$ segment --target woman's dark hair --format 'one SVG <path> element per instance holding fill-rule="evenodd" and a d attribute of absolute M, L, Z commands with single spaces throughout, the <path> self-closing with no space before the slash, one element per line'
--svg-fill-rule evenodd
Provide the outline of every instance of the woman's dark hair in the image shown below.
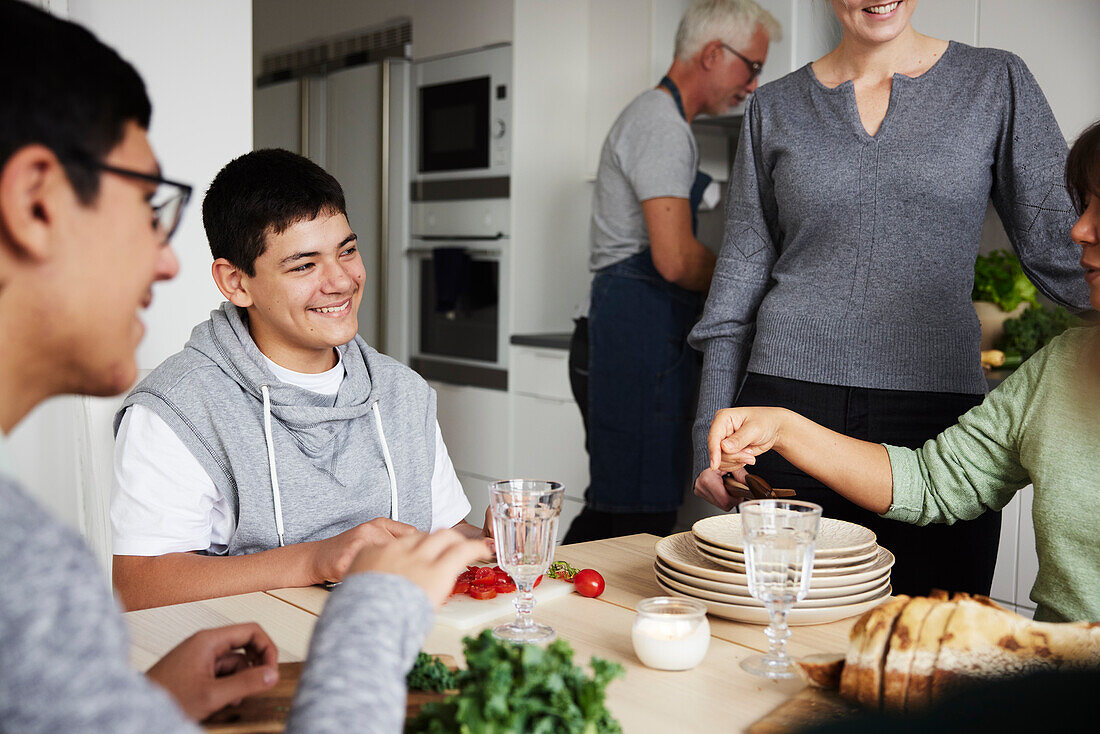
<path fill-rule="evenodd" d="M 314 219 L 321 213 L 346 215 L 344 194 L 340 185 L 333 176 L 307 158 L 282 149 L 261 149 L 236 158 L 221 169 L 207 190 L 202 209 L 204 226 L 213 258 L 224 258 L 249 276 L 254 276 L 254 262 L 265 251 L 267 233 L 280 234 L 300 221 Z"/>
<path fill-rule="evenodd" d="M 133 67 L 86 29 L 16 0 L 0 0 L 0 168 L 20 149 L 31 144 L 42 144 L 57 154 L 79 199 L 86 204 L 93 202 L 98 192 L 99 172 L 87 162 L 102 160 L 123 138 L 126 123 L 131 120 L 148 129 L 152 109 L 143 81 Z"/>
<path fill-rule="evenodd" d="M 1083 213 L 1090 196 L 1100 196 L 1100 121 L 1092 124 L 1077 138 L 1068 155 L 1065 177 L 1065 182 L 1074 206 L 1079 215 Z"/>

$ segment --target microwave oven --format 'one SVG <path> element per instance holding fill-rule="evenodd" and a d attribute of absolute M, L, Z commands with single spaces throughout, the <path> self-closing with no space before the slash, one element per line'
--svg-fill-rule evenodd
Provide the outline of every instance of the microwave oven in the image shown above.
<path fill-rule="evenodd" d="M 512 50 L 510 45 L 500 45 L 426 60 L 414 64 L 415 91 L 412 102 L 413 179 L 420 182 L 478 178 L 496 179 L 509 177 L 511 172 L 511 136 Z M 507 192 L 491 192 L 489 196 L 507 196 Z"/>

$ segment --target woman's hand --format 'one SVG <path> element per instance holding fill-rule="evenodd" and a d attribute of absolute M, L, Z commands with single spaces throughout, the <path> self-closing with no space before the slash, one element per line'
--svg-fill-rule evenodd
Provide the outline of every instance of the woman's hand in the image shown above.
<path fill-rule="evenodd" d="M 710 458 L 710 469 L 720 475 L 727 472 L 743 470 L 746 465 L 754 464 L 757 456 L 773 448 L 781 436 L 782 425 L 788 411 L 781 408 L 753 407 L 749 408 L 731 408 L 718 411 L 712 421 L 708 437 L 708 450 Z"/>

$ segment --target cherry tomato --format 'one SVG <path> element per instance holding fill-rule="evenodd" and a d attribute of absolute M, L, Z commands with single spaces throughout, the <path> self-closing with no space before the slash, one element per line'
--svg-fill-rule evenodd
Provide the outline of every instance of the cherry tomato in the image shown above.
<path fill-rule="evenodd" d="M 455 584 L 453 588 L 452 594 L 462 594 L 467 592 L 470 588 L 470 584 L 468 580 L 459 579 Z"/>
<path fill-rule="evenodd" d="M 601 574 L 592 569 L 583 569 L 576 574 L 574 578 L 574 583 L 576 591 L 581 595 L 587 597 L 598 597 L 604 590 L 605 586 L 605 582 Z"/>
<path fill-rule="evenodd" d="M 475 599 L 482 600 L 492 599 L 496 597 L 498 592 L 496 588 L 491 586 L 474 586 L 469 589 L 469 596 Z"/>
<path fill-rule="evenodd" d="M 511 593 L 516 591 L 517 587 L 514 582 L 507 580 L 498 580 L 495 587 L 498 592 L 502 594 Z"/>

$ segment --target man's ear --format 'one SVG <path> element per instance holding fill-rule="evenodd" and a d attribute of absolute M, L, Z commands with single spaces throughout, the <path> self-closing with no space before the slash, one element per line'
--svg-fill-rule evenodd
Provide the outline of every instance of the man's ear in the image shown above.
<path fill-rule="evenodd" d="M 218 288 L 227 299 L 235 305 L 241 308 L 248 308 L 254 303 L 248 290 L 247 276 L 241 270 L 224 258 L 218 258 L 212 265 L 212 276 Z"/>
<path fill-rule="evenodd" d="M 51 244 L 51 228 L 57 225 L 57 217 L 62 207 L 79 205 L 63 167 L 54 153 L 44 145 L 34 144 L 18 149 L 0 169 L 0 243 L 17 259 L 43 260 L 49 257 Z"/>
<path fill-rule="evenodd" d="M 707 71 L 713 70 L 721 62 L 724 51 L 721 41 L 716 39 L 705 44 L 698 54 L 699 63 L 702 68 Z"/>

